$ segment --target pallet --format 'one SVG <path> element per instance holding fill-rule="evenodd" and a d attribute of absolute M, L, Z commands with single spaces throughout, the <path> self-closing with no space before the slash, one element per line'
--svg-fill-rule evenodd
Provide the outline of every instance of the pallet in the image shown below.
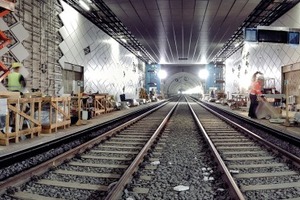
<path fill-rule="evenodd" d="M 70 117 L 70 105 L 71 97 L 44 97 L 43 100 L 43 104 L 48 104 L 49 106 L 49 124 L 46 125 L 42 125 L 42 132 L 44 133 L 48 133 L 57 132 L 58 128 L 62 128 L 65 129 L 69 127 L 70 127 L 71 122 Z M 62 121 L 58 121 L 59 116 L 63 118 Z M 54 114 L 53 116 L 53 112 L 54 110 Z"/>
<path fill-rule="evenodd" d="M 18 144 L 20 137 L 28 136 L 33 139 L 34 135 L 39 136 L 42 129 L 40 121 L 41 108 L 42 98 L 7 98 L 7 105 L 8 113 L 5 118 L 5 133 L 0 135 L 0 144 L 8 146 L 11 140 Z M 27 120 L 27 128 L 23 128 L 23 122 Z M 13 131 L 8 131 L 11 126 Z M 1 94 L 0 97 L 4 97 Z M 10 124 L 14 124 L 12 127 Z"/>

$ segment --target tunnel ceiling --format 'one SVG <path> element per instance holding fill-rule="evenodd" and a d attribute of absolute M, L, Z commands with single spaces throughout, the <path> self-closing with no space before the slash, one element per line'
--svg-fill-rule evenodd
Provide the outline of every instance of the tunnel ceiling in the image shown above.
<path fill-rule="evenodd" d="M 83 0 L 92 8 L 88 11 L 84 10 L 79 4 L 79 0 L 64 0 L 69 4 L 112 37 L 142 60 L 152 63 L 193 64 L 205 63 L 204 57 L 206 62 L 217 61 L 223 61 L 242 46 L 243 32 L 244 27 L 268 26 L 299 2 L 300 0 L 222 0 Z"/>

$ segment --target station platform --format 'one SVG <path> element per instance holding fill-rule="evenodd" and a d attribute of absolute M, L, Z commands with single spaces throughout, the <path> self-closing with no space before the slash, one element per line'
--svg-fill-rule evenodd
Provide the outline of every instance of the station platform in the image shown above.
<path fill-rule="evenodd" d="M 31 139 L 26 138 L 25 140 L 21 140 L 17 143 L 12 142 L 7 146 L 0 146 L 0 157 L 24 150 L 29 148 L 35 146 L 67 136 L 79 131 L 81 131 L 94 126 L 97 125 L 110 121 L 121 116 L 135 112 L 144 109 L 144 108 L 149 106 L 153 106 L 153 104 L 162 103 L 160 102 L 153 102 L 151 103 L 145 104 L 134 107 L 131 107 L 127 109 L 118 110 L 96 116 L 91 119 L 87 120 L 87 124 L 81 125 L 72 125 L 68 128 L 64 129 L 60 129 L 59 128 L 57 132 L 47 133 L 41 133 L 39 137 L 35 136 L 34 138 L 29 138 Z"/>
<path fill-rule="evenodd" d="M 286 126 L 282 123 L 272 123 L 267 119 L 253 119 L 249 117 L 248 116 L 248 108 L 246 107 L 239 109 L 231 109 L 228 105 L 224 105 L 210 102 L 205 102 L 208 103 L 221 109 L 223 109 L 229 112 L 235 113 L 236 114 L 242 117 L 268 127 L 272 129 L 274 129 L 297 138 L 300 140 L 300 125 L 295 125 L 291 124 L 290 126 Z M 284 109 L 281 115 L 282 119 L 285 119 L 285 111 Z"/>
<path fill-rule="evenodd" d="M 64 129 L 60 129 L 56 132 L 50 133 L 43 133 L 38 137 L 36 137 L 29 139 L 22 140 L 18 143 L 11 143 L 7 146 L 0 146 L 0 157 L 7 155 L 30 148 L 34 146 L 49 142 L 72 134 L 76 132 L 81 131 L 96 125 L 102 124 L 124 115 L 143 109 L 148 106 L 153 106 L 151 105 L 162 102 L 154 102 L 135 107 L 131 107 L 128 109 L 119 110 L 108 113 L 102 114 L 91 119 L 87 120 L 87 124 L 83 125 L 72 125 L 68 128 Z M 291 135 L 295 137 L 300 139 L 300 125 L 292 126 L 285 126 L 282 124 L 277 124 L 269 122 L 269 120 L 265 119 L 252 119 L 248 117 L 248 110 L 246 109 L 233 110 L 228 106 L 223 105 L 209 102 L 205 102 L 222 109 L 232 112 L 240 116 L 256 122 L 271 128 Z"/>

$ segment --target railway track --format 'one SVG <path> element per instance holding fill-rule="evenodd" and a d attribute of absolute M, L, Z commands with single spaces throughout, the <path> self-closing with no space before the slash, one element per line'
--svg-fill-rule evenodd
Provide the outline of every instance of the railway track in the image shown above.
<path fill-rule="evenodd" d="M 142 163 L 147 153 L 156 154 L 155 158 L 150 158 L 150 162 L 158 161 L 161 154 L 153 151 L 152 146 L 168 145 L 166 139 L 173 141 L 168 130 L 162 140 L 158 140 L 158 137 L 165 128 L 165 124 L 175 109 L 175 103 L 170 103 L 155 111 L 150 111 L 139 117 L 122 125 L 89 142 L 61 155 L 57 158 L 53 159 L 8 180 L 0 182 L 0 191 L 8 190 L 0 199 L 105 199 L 120 199 L 122 194 L 124 199 L 124 190 L 133 176 L 139 175 L 139 179 L 150 180 L 153 174 L 143 174 L 137 171 L 139 167 L 154 170 L 153 166 Z M 265 141 L 257 141 L 261 138 L 243 128 L 239 129 L 239 125 L 232 123 L 227 118 L 226 122 L 197 104 L 193 102 L 190 107 L 199 127 L 211 149 L 214 153 L 227 183 L 232 199 L 300 199 L 300 194 L 299 158 L 294 156 L 283 150 L 278 149 Z M 197 175 L 197 178 L 192 180 L 208 186 L 204 179 L 204 172 L 199 168 L 195 168 L 198 164 L 194 163 L 194 167 L 184 177 L 191 177 Z M 150 187 L 140 188 L 130 188 L 132 192 L 147 195 L 153 184 L 148 183 Z M 219 188 L 220 184 L 214 187 L 216 192 L 213 196 L 228 194 Z M 198 147 L 193 147 L 189 152 L 180 155 L 196 158 L 192 152 Z M 168 169 L 176 161 L 165 160 Z M 208 154 L 199 152 L 197 158 L 204 156 L 206 159 Z M 193 195 L 192 191 L 186 194 L 198 198 L 199 192 Z M 163 184 L 165 188 L 174 187 L 165 185 L 170 181 L 166 180 Z M 215 171 L 214 167 L 205 166 L 210 171 Z M 189 110 L 185 113 L 181 119 L 190 114 Z M 192 164 L 181 165 L 185 169 Z M 169 192 L 175 198 L 178 194 Z M 190 131 L 197 130 L 191 127 Z M 181 151 L 188 150 L 188 148 L 179 150 Z M 220 179 L 216 173 L 215 178 Z M 208 184 L 213 184 L 216 180 Z M 165 192 L 164 197 L 168 197 Z M 181 141 L 177 144 L 182 145 Z M 184 193 L 181 194 L 184 199 Z M 176 146 L 171 145 L 174 149 Z M 227 195 L 224 199 L 228 199 Z"/>
<path fill-rule="evenodd" d="M 189 106 L 193 113 L 194 117 L 198 122 L 199 127 L 205 136 L 207 141 L 211 145 L 210 147 L 213 152 L 218 163 L 223 172 L 231 194 L 234 199 L 300 199 L 300 173 L 299 169 L 300 163 L 300 159 L 286 151 L 281 149 L 239 125 L 225 118 L 220 118 L 217 113 L 213 114 L 196 103 L 193 103 Z"/>
<path fill-rule="evenodd" d="M 2 195 L 1 199 L 73 199 L 118 199 L 122 193 L 125 187 L 149 150 L 155 143 L 178 103 L 170 103 L 162 105 L 158 110 L 154 109 L 98 137 L 40 165 L 25 171 L 0 183 L 0 191 L 2 192 L 8 188 L 7 192 Z"/>

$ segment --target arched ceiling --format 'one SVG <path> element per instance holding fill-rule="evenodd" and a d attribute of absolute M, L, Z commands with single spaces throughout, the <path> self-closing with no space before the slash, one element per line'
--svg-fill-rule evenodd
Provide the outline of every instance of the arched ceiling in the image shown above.
<path fill-rule="evenodd" d="M 191 64 L 208 63 L 212 61 L 223 61 L 235 51 L 242 46 L 243 36 L 243 28 L 247 27 L 268 26 L 298 3 L 300 0 L 84 0 L 80 1 L 76 0 L 64 0 L 137 56 L 147 62 L 163 64 Z M 90 10 L 85 10 L 79 3 L 85 2 Z"/>
<path fill-rule="evenodd" d="M 191 73 L 183 72 L 178 72 L 180 73 L 176 73 L 170 76 L 165 80 L 163 82 L 162 89 L 164 94 L 170 96 L 178 94 L 179 91 L 185 91 L 198 87 L 204 88 L 199 77 Z M 199 92 L 200 93 L 201 93 L 200 89 Z"/>

